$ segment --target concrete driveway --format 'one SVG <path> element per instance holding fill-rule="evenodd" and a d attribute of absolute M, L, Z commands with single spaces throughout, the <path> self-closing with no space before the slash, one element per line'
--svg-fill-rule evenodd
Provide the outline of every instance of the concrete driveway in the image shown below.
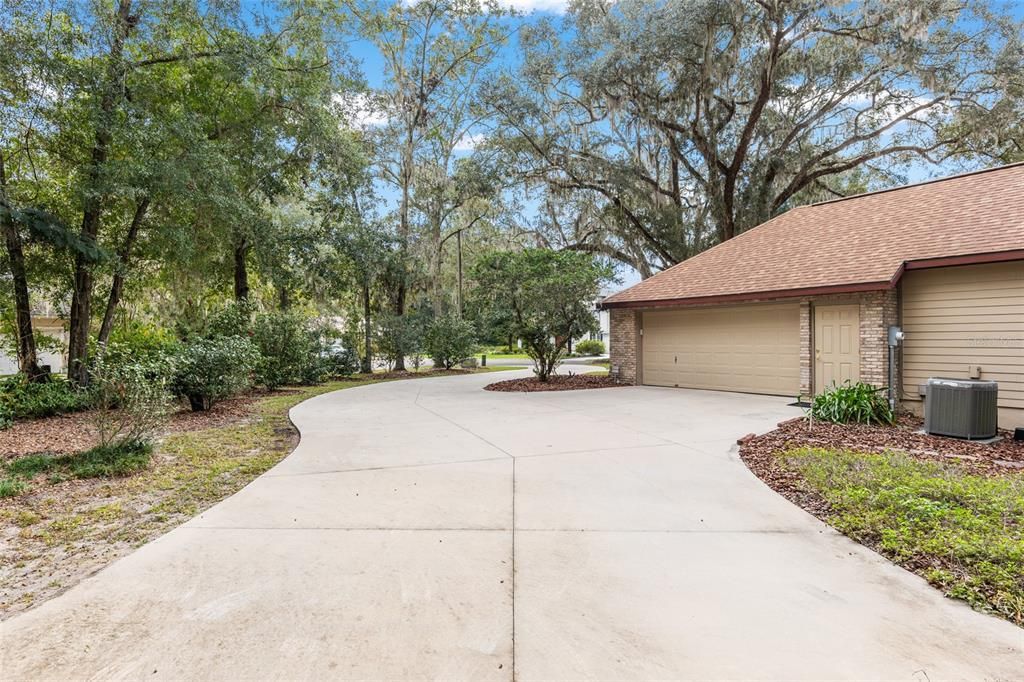
<path fill-rule="evenodd" d="M 1024 630 L 945 599 L 921 580 L 842 537 L 761 485 L 734 455 L 734 439 L 798 413 L 779 398 L 653 388 L 625 388 L 543 394 L 504 394 L 480 391 L 485 383 L 514 375 L 506 373 L 379 384 L 316 397 L 292 410 L 303 435 L 299 448 L 278 466 L 231 498 L 50 602 L 0 625 L 4 679 L 253 679 L 257 678 L 632 679 L 1017 679 L 1024 676 Z"/>

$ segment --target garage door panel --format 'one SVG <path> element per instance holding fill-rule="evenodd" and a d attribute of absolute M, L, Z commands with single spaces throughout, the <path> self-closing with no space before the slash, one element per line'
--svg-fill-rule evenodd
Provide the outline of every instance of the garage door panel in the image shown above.
<path fill-rule="evenodd" d="M 799 307 L 795 304 L 772 305 L 767 304 L 688 310 L 649 311 L 643 315 L 643 379 L 645 384 L 785 395 L 796 395 L 799 391 Z"/>

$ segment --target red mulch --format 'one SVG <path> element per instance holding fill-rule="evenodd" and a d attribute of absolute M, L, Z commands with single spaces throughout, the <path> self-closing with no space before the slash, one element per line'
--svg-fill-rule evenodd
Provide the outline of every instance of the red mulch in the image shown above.
<path fill-rule="evenodd" d="M 35 452 L 49 452 L 57 454 L 69 454 L 92 447 L 96 441 L 96 433 L 88 413 L 78 413 L 68 415 L 22 421 L 17 422 L 8 429 L 0 431 L 0 461 Z"/>
<path fill-rule="evenodd" d="M 988 475 L 1024 472 L 1024 442 L 1014 442 L 1010 431 L 1000 431 L 1001 440 L 992 445 L 919 433 L 923 422 L 918 416 L 902 415 L 895 426 L 840 425 L 797 418 L 780 423 L 777 429 L 759 436 L 752 434 L 740 439 L 739 456 L 753 472 L 775 491 L 815 515 L 825 519 L 829 506 L 819 497 L 802 486 L 799 474 L 783 468 L 777 454 L 792 449 L 806 447 L 849 450 L 870 453 L 899 450 L 917 459 L 954 464 L 973 473 Z"/>
<path fill-rule="evenodd" d="M 486 386 L 484 390 L 504 392 L 534 392 L 610 388 L 625 385 L 606 375 L 578 374 L 552 375 L 547 382 L 542 382 L 535 377 L 507 380 L 493 383 Z"/>

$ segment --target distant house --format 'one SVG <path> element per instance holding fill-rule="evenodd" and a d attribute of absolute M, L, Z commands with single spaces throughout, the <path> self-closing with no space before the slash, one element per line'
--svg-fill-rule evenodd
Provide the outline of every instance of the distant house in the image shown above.
<path fill-rule="evenodd" d="M 598 323 L 598 330 L 587 334 L 585 338 L 603 341 L 607 347 L 610 337 L 610 313 L 608 309 L 602 307 L 603 300 L 611 293 L 603 290 L 594 305 L 595 309 L 595 313 Z"/>
<path fill-rule="evenodd" d="M 982 378 L 999 382 L 999 419 L 1001 427 L 1024 426 L 1024 164 L 1017 164 L 796 208 L 604 300 L 602 306 L 610 310 L 612 370 L 623 380 L 640 384 L 810 397 L 836 382 L 861 380 L 880 386 L 889 385 L 888 327 L 900 325 L 906 334 L 892 370 L 898 397 L 910 408 L 921 409 L 922 386 L 929 377 Z"/>
<path fill-rule="evenodd" d="M 39 308 L 33 316 L 33 329 L 36 334 L 43 334 L 56 340 L 60 350 L 38 349 L 39 364 L 43 366 L 49 366 L 51 372 L 60 373 L 64 371 L 67 363 L 67 354 L 68 336 L 65 320 L 58 317 L 54 311 L 48 308 Z M 0 352 L 0 375 L 4 375 L 17 373 L 19 369 L 17 357 L 9 347 L 13 345 L 10 339 L 4 339 Z"/>

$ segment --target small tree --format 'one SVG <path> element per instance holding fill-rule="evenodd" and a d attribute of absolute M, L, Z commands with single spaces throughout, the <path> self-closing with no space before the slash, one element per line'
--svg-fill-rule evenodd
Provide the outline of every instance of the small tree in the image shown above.
<path fill-rule="evenodd" d="M 425 346 L 433 361 L 435 368 L 440 367 L 446 369 L 450 369 L 472 354 L 475 341 L 475 330 L 472 324 L 453 315 L 447 315 L 435 319 L 428 328 L 425 337 Z"/>
<path fill-rule="evenodd" d="M 600 262 L 588 254 L 570 251 L 553 251 L 545 249 L 527 249 L 518 252 L 496 252 L 483 256 L 474 268 L 474 278 L 477 284 L 476 294 L 484 303 L 483 309 L 506 309 L 510 311 L 515 335 L 522 339 L 526 352 L 534 362 L 536 375 L 540 381 L 547 381 L 565 355 L 570 339 L 596 329 L 597 322 L 592 305 L 603 285 L 614 279 L 612 267 Z"/>
<path fill-rule="evenodd" d="M 96 353 L 90 368 L 90 389 L 95 409 L 92 414 L 101 447 L 135 446 L 149 444 L 165 421 L 170 410 L 170 397 L 168 391 L 168 377 L 171 372 L 171 357 L 156 357 L 146 360 L 126 359 L 126 354 L 115 344 L 109 344 Z"/>

